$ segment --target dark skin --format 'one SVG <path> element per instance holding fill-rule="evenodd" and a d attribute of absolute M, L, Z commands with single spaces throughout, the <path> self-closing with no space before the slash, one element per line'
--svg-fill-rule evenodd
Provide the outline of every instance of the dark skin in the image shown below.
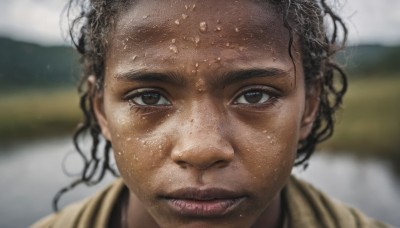
<path fill-rule="evenodd" d="M 299 141 L 309 135 L 317 108 L 315 93 L 306 90 L 298 44 L 293 45 L 294 60 L 290 59 L 288 52 L 288 33 L 283 25 L 282 18 L 271 5 L 255 1 L 233 1 L 228 4 L 224 1 L 159 1 L 147 0 L 136 2 L 117 15 L 107 51 L 104 89 L 97 93 L 94 104 L 95 112 L 104 136 L 112 142 L 115 157 L 121 176 L 129 190 L 116 208 L 122 213 L 113 213 L 117 220 L 126 217 L 119 225 L 129 227 L 280 227 L 284 217 L 280 195 L 289 178 L 294 162 Z M 95 76 L 89 77 L 89 85 L 94 86 Z"/>

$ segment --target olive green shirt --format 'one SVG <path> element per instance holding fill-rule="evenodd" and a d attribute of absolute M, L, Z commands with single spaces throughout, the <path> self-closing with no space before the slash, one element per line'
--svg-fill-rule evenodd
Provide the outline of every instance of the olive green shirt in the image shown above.
<path fill-rule="evenodd" d="M 287 226 L 290 228 L 312 228 L 316 227 L 327 228 L 384 228 L 389 226 L 369 218 L 358 211 L 333 200 L 313 187 L 309 184 L 294 177 L 291 177 L 283 195 L 284 199 L 287 216 Z M 114 183 L 102 191 L 92 197 L 80 202 L 68 206 L 59 212 L 44 218 L 32 226 L 34 228 L 86 228 L 97 227 L 95 228 L 107 227 L 112 211 L 122 192 L 125 186 L 121 179 L 117 179 Z"/>

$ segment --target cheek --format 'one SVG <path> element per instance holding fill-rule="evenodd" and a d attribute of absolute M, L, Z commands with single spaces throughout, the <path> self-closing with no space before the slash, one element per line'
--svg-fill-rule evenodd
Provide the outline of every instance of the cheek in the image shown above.
<path fill-rule="evenodd" d="M 134 111 L 124 105 L 111 105 L 106 108 L 111 111 L 107 114 L 108 125 L 111 135 L 112 145 L 116 162 L 121 175 L 125 182 L 131 190 L 135 192 L 140 191 L 138 183 L 146 185 L 152 183 L 152 179 L 157 173 L 159 168 L 162 167 L 166 159 L 168 149 L 170 145 L 170 141 L 164 132 L 151 130 L 148 126 L 152 120 L 148 119 L 144 116 L 137 115 Z"/>
<path fill-rule="evenodd" d="M 113 147 L 115 159 L 122 178 L 123 178 L 129 189 L 141 196 L 145 196 L 150 193 L 142 187 L 147 185 L 146 189 L 151 189 L 151 186 L 158 182 L 156 180 L 160 170 L 165 164 L 166 160 L 165 157 L 169 155 L 166 153 L 168 142 L 167 138 L 162 136 L 146 135 L 139 136 L 132 130 L 127 130 L 126 134 L 122 131 L 118 132 L 122 135 L 127 135 L 128 138 L 119 138 L 113 141 Z"/>
<path fill-rule="evenodd" d="M 285 184 L 293 166 L 294 161 L 296 157 L 299 133 L 299 118 L 291 112 L 284 113 L 283 111 L 280 115 L 274 115 L 270 114 L 263 118 L 257 119 L 250 125 L 238 124 L 238 128 L 232 132 L 239 132 L 235 137 L 236 141 L 237 151 L 241 151 L 238 155 L 249 174 L 256 186 L 260 188 L 260 192 L 274 192 L 278 190 Z"/>

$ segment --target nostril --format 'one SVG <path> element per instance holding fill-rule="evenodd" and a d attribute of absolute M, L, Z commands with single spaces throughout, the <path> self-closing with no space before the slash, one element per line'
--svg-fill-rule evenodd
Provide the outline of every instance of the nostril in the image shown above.
<path fill-rule="evenodd" d="M 183 161 L 178 161 L 176 162 L 181 168 L 185 169 L 188 168 L 189 164 Z"/>
<path fill-rule="evenodd" d="M 227 166 L 229 162 L 222 160 L 218 160 L 220 161 L 216 161 L 216 162 L 210 166 L 213 166 L 217 168 L 223 168 Z"/>
<path fill-rule="evenodd" d="M 211 168 L 211 167 L 216 168 L 223 168 L 227 166 L 229 162 L 222 160 L 214 161 L 216 162 L 208 164 L 200 165 L 201 164 L 195 165 L 191 164 L 181 160 L 180 161 L 176 161 L 176 165 L 177 163 L 181 168 L 186 169 L 190 167 L 196 167 L 197 169 L 204 170 Z"/>

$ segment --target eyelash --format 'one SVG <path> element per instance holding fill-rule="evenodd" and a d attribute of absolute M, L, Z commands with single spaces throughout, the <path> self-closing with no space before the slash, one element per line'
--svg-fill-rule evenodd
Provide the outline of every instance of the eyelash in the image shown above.
<path fill-rule="evenodd" d="M 252 87 L 245 87 L 247 88 L 241 90 L 238 94 L 233 100 L 232 104 L 236 106 L 244 106 L 248 107 L 248 106 L 256 108 L 263 108 L 266 106 L 274 104 L 280 96 L 279 92 L 269 87 L 261 86 L 254 86 Z M 261 92 L 263 96 L 265 95 L 270 97 L 264 102 L 258 103 L 246 103 L 248 104 L 243 103 L 239 103 L 238 100 L 243 97 L 248 93 L 252 93 L 250 92 Z"/>
<path fill-rule="evenodd" d="M 171 103 L 166 97 L 163 93 L 156 89 L 152 88 L 145 88 L 141 89 L 138 89 L 131 92 L 127 94 L 123 99 L 128 101 L 132 108 L 134 107 L 143 108 L 152 108 L 163 107 L 171 105 Z M 150 104 L 146 104 L 143 101 L 145 95 L 155 95 L 159 96 L 157 102 L 157 103 L 161 100 L 164 104 L 153 104 L 155 105 Z M 141 99 L 141 101 L 135 101 L 136 97 L 137 98 Z"/>

